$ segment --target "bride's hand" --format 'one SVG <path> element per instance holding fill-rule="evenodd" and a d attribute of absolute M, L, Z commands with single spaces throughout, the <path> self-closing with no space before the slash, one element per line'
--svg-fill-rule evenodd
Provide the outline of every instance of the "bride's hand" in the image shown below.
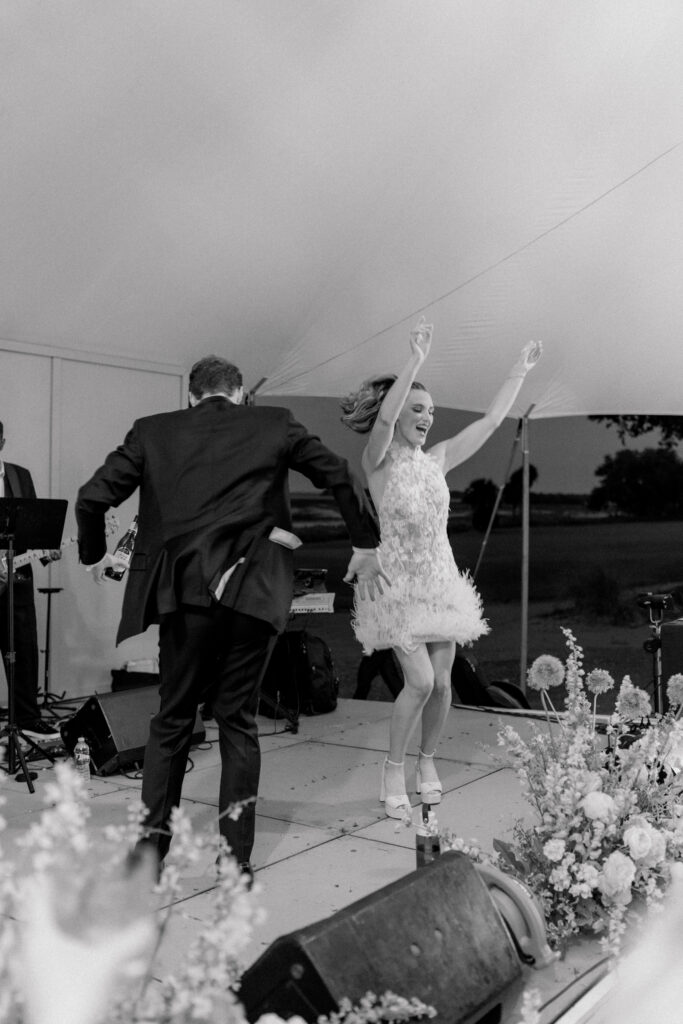
<path fill-rule="evenodd" d="M 542 354 L 544 344 L 540 341 L 530 341 L 525 345 L 515 366 L 515 369 L 525 374 L 536 365 Z"/>
<path fill-rule="evenodd" d="M 420 357 L 421 360 L 426 359 L 430 349 L 432 339 L 433 325 L 425 322 L 423 315 L 411 332 L 410 337 L 410 344 L 412 352 Z"/>

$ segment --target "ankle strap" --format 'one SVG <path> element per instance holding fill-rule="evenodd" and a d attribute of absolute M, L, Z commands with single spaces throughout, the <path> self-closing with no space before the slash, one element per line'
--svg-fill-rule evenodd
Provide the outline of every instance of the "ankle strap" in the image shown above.
<path fill-rule="evenodd" d="M 391 761 L 388 757 L 385 759 L 385 763 L 393 766 L 400 767 L 404 767 L 405 762 L 404 761 L 400 762 L 395 762 Z"/>
<path fill-rule="evenodd" d="M 418 750 L 419 757 L 420 756 L 427 759 L 432 759 L 435 755 L 435 751 L 431 754 L 426 754 L 420 747 Z"/>

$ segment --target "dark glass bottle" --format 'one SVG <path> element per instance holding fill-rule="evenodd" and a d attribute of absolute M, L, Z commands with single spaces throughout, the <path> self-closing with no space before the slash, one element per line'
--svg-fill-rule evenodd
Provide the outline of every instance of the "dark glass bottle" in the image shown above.
<path fill-rule="evenodd" d="M 113 580 L 120 581 L 123 577 L 127 568 L 129 567 L 133 552 L 138 528 L 138 517 L 136 513 L 128 529 L 119 541 L 114 551 L 113 556 L 116 560 L 125 564 L 125 568 L 120 569 L 116 569 L 110 566 L 104 570 L 104 575 Z"/>
<path fill-rule="evenodd" d="M 422 820 L 416 831 L 416 864 L 417 868 L 423 867 L 437 858 L 441 852 L 437 820 L 435 815 L 427 804 L 422 804 Z"/>

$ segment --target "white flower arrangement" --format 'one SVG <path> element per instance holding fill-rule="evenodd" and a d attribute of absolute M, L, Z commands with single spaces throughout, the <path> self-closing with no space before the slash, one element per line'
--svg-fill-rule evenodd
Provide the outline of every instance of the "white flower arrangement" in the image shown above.
<path fill-rule="evenodd" d="M 497 739 L 515 769 L 525 795 L 534 810 L 535 823 L 516 822 L 511 843 L 494 841 L 497 866 L 520 877 L 538 898 L 544 910 L 550 944 L 561 950 L 573 936 L 583 932 L 600 934 L 608 951 L 617 953 L 627 908 L 659 900 L 670 880 L 670 865 L 683 857 L 683 786 L 679 772 L 683 764 L 683 674 L 671 677 L 666 691 L 672 709 L 665 715 L 652 715 L 649 696 L 624 677 L 615 704 L 615 710 L 602 731 L 597 726 L 597 698 L 615 684 L 608 672 L 596 669 L 586 675 L 583 668 L 583 653 L 570 630 L 563 629 L 569 652 L 565 666 L 554 656 L 538 657 L 529 671 L 529 685 L 540 691 L 549 730 L 537 730 L 526 742 L 512 726 L 504 726 Z M 546 690 L 562 681 L 568 688 L 564 712 L 557 713 Z"/>
<path fill-rule="evenodd" d="M 381 997 L 369 991 L 355 1006 L 347 999 L 341 999 L 338 1012 L 318 1018 L 317 1024 L 381 1024 L 381 1022 L 399 1022 L 436 1017 L 436 1010 L 415 997 L 407 999 L 387 990 Z M 264 1024 L 262 1017 L 258 1024 Z"/>
<path fill-rule="evenodd" d="M 239 996 L 244 952 L 264 915 L 257 903 L 258 885 L 252 891 L 220 835 L 195 834 L 190 818 L 178 808 L 172 813 L 173 844 L 157 883 L 156 862 L 142 854 L 130 859 L 140 834 L 145 810 L 139 800 L 131 806 L 126 824 L 95 831 L 89 823 L 91 805 L 84 784 L 67 762 L 55 765 L 55 779 L 45 787 L 46 808 L 17 842 L 23 853 L 22 864 L 0 854 L 0 1024 L 48 1024 L 53 1021 L 75 1024 L 198 1024 L 220 1020 L 227 1024 L 248 1024 Z M 161 977 L 156 957 L 181 895 L 181 878 L 191 866 L 208 861 L 216 870 L 211 913 L 188 948 L 181 967 L 173 974 Z M 432 1006 L 387 992 L 380 996 L 368 992 L 356 1005 L 344 999 L 336 1013 L 320 1020 L 322 1024 L 374 1024 L 422 1019 L 436 1015 Z M 263 1014 L 257 1024 L 285 1024 L 276 1013 Z M 236 817 L 242 808 L 237 804 L 227 812 Z M 305 1024 L 301 1018 L 293 1017 L 288 1024 Z M 6 825 L 0 814 L 0 832 Z"/>

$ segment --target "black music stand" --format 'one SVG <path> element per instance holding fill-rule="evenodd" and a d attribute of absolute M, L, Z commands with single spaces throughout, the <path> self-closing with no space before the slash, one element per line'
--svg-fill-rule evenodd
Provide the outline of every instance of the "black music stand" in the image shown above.
<path fill-rule="evenodd" d="M 7 550 L 8 619 L 8 649 L 5 656 L 8 694 L 8 723 L 0 732 L 0 738 L 7 736 L 7 754 L 8 772 L 13 773 L 17 768 L 17 760 L 22 770 L 15 780 L 20 781 L 22 776 L 32 794 L 35 790 L 32 784 L 32 775 L 28 770 L 19 739 L 53 762 L 57 759 L 16 726 L 15 687 L 14 578 L 14 558 L 17 551 L 51 549 L 60 548 L 68 501 L 61 499 L 2 498 L 0 502 L 0 546 Z"/>

